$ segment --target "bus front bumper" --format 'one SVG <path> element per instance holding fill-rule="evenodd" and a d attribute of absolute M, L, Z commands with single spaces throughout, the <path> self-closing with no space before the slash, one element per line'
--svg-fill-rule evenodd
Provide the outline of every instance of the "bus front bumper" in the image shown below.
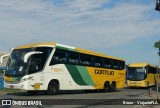
<path fill-rule="evenodd" d="M 146 83 L 143 81 L 127 81 L 127 87 L 146 87 Z"/>
<path fill-rule="evenodd" d="M 14 89 L 27 90 L 28 90 L 28 85 L 29 85 L 28 81 L 21 82 L 17 83 L 6 83 L 4 80 L 4 88 Z"/>

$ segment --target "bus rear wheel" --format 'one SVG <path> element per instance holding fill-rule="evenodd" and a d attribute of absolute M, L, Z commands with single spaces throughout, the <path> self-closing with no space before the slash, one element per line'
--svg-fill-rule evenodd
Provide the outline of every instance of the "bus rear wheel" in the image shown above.
<path fill-rule="evenodd" d="M 47 93 L 47 94 L 52 95 L 58 94 L 57 93 L 59 88 L 59 84 L 57 82 L 53 81 L 51 81 L 48 86 Z"/>
<path fill-rule="evenodd" d="M 113 92 L 117 91 L 117 86 L 116 82 L 112 82 L 111 87 L 111 91 Z"/>
<path fill-rule="evenodd" d="M 147 83 L 147 87 L 145 87 L 149 89 L 150 88 L 149 84 L 149 80 Z"/>
<path fill-rule="evenodd" d="M 109 82 L 105 82 L 103 90 L 105 92 L 109 92 L 110 90 L 110 86 Z"/>

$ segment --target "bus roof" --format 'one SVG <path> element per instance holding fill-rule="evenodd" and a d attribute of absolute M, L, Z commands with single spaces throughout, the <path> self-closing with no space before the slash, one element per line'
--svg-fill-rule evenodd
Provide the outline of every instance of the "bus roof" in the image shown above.
<path fill-rule="evenodd" d="M 133 63 L 129 64 L 129 67 L 144 67 L 149 65 L 149 66 L 153 67 L 157 67 L 157 66 L 144 62 L 140 62 L 142 63 Z"/>
<path fill-rule="evenodd" d="M 70 46 L 57 43 L 53 42 L 43 42 L 41 43 L 28 44 L 26 45 L 16 47 L 15 49 L 22 49 L 29 48 L 40 47 L 44 46 L 48 47 L 46 46 L 50 47 L 54 47 L 67 50 L 73 51 L 81 53 L 90 54 L 91 55 L 105 57 L 113 59 L 115 59 L 125 61 L 123 59 L 110 56 L 98 53 L 88 50 L 82 48 L 74 47 Z"/>
<path fill-rule="evenodd" d="M 53 46 L 51 47 L 56 46 L 56 43 L 52 42 L 44 42 L 40 43 L 28 44 L 16 47 L 15 49 L 20 49 L 31 48 L 45 46 Z"/>

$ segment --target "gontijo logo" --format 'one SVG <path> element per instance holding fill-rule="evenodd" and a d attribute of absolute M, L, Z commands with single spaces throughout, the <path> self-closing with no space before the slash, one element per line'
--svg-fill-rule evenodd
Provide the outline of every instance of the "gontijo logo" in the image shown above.
<path fill-rule="evenodd" d="M 99 74 L 108 75 L 114 75 L 114 71 L 103 70 L 95 69 L 95 74 Z"/>

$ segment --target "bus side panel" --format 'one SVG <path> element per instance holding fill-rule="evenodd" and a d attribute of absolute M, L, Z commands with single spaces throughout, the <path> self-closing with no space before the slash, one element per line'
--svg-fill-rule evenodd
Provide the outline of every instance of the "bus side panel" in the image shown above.
<path fill-rule="evenodd" d="M 155 80 L 156 82 L 155 78 L 155 74 L 148 73 L 150 74 L 147 75 L 146 81 L 146 85 L 147 85 L 149 81 L 149 86 L 151 86 L 155 85 Z"/>
<path fill-rule="evenodd" d="M 87 87 L 88 86 L 93 86 L 95 90 L 96 89 L 103 89 L 105 81 L 109 81 L 111 85 L 112 81 L 115 81 L 117 84 L 117 88 L 123 88 L 125 84 L 125 70 L 114 70 L 102 68 L 88 67 L 84 66 L 80 66 L 66 65 L 66 66 L 75 82 L 79 85 L 83 86 L 83 85 Z"/>
<path fill-rule="evenodd" d="M 117 85 L 117 88 L 123 88 L 125 85 L 125 70 L 114 70 L 110 69 L 100 68 L 87 67 L 87 69 L 91 77 L 95 84 L 94 88 L 97 89 L 103 89 L 105 81 L 109 81 L 110 82 L 110 86 L 112 82 L 115 81 Z"/>
<path fill-rule="evenodd" d="M 87 74 L 83 74 L 83 72 L 78 70 L 75 65 L 67 65 L 59 64 L 57 65 L 51 66 L 50 69 L 45 72 L 45 85 L 44 89 L 47 90 L 49 82 L 52 80 L 58 80 L 59 82 L 60 90 L 79 90 L 90 89 L 94 89 L 92 85 L 93 84 L 94 84 L 89 78 L 88 76 L 87 78 Z M 88 80 L 88 83 L 91 83 L 89 84 L 87 84 L 87 83 Z M 84 75 L 81 75 L 82 74 Z"/>
<path fill-rule="evenodd" d="M 84 66 L 80 66 L 65 64 L 66 65 L 60 64 L 57 65 L 51 66 L 50 65 L 50 69 L 44 71 L 45 79 L 45 85 L 44 89 L 46 90 L 50 81 L 54 79 L 57 79 L 59 82 L 60 86 L 60 90 L 76 90 L 99 89 L 103 89 L 105 81 L 109 81 L 111 85 L 112 81 L 115 81 L 117 84 L 117 88 L 123 88 L 125 84 L 125 70 L 114 70 L 102 68 L 88 67 Z"/>

